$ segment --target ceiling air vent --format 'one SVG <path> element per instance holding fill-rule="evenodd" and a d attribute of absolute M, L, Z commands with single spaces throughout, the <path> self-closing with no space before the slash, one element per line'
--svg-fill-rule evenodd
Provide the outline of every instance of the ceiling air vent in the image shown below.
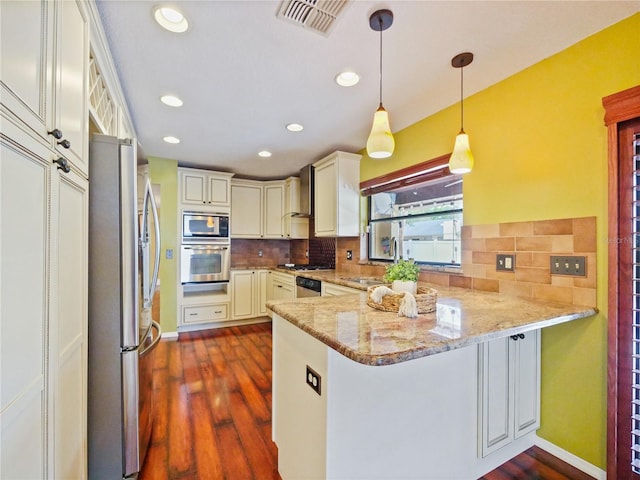
<path fill-rule="evenodd" d="M 335 22 L 339 13 L 340 13 L 349 0 L 283 0 L 277 14 L 278 18 L 284 19 L 303 27 L 317 32 L 327 36 L 331 28 Z"/>

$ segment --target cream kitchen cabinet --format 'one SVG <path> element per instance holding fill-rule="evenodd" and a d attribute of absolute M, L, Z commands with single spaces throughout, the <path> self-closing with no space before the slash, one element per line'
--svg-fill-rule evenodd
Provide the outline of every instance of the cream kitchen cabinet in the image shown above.
<path fill-rule="evenodd" d="M 337 151 L 313 164 L 315 179 L 314 200 L 315 234 L 319 237 L 351 237 L 359 235 L 359 213 L 360 197 L 359 193 L 360 161 L 361 155 Z"/>
<path fill-rule="evenodd" d="M 230 192 L 230 180 L 233 175 L 228 173 L 186 168 L 179 168 L 179 182 L 180 192 L 179 194 L 180 202 L 183 206 L 214 207 L 229 207 L 231 199 Z"/>
<path fill-rule="evenodd" d="M 365 291 L 354 288 L 333 284 L 326 282 L 322 282 L 321 289 L 321 296 L 331 296 L 350 295 L 355 294 L 366 293 Z"/>
<path fill-rule="evenodd" d="M 235 180 L 231 181 L 231 238 L 266 238 L 281 239 L 285 238 L 283 224 L 284 194 L 284 181 L 269 181 L 265 182 L 248 180 Z"/>
<path fill-rule="evenodd" d="M 65 1 L 17 2 L 0 2 L 0 70 L 2 74 L 0 81 L 0 97 L 4 113 L 33 132 L 83 175 L 88 176 L 88 121 L 87 78 L 89 54 L 87 14 L 83 2 Z"/>
<path fill-rule="evenodd" d="M 516 439 L 540 427 L 540 329 L 522 334 L 493 340 L 478 345 L 479 377 L 479 450 L 483 457 L 512 442 Z"/>
<path fill-rule="evenodd" d="M 270 279 L 271 284 L 269 288 L 269 300 L 292 300 L 296 298 L 296 291 L 295 276 L 290 274 L 278 272 L 272 272 Z"/>
<path fill-rule="evenodd" d="M 308 217 L 297 216 L 300 212 L 300 177 L 289 177 L 284 182 L 284 214 L 283 218 L 284 226 L 284 234 L 287 239 L 307 239 L 309 235 L 309 221 Z"/>
<path fill-rule="evenodd" d="M 232 314 L 232 320 L 243 320 L 267 315 L 266 303 L 267 299 L 268 280 L 271 273 L 269 270 L 235 270 L 231 272 L 230 286 L 231 284 Z"/>
<path fill-rule="evenodd" d="M 0 229 L 3 233 L 0 248 L 0 296 L 2 300 L 0 362 L 3 366 L 0 403 L 0 478 L 87 478 L 86 408 L 87 370 L 87 280 L 88 220 L 87 180 L 76 171 L 62 172 L 52 162 L 59 154 L 35 135 L 31 138 L 16 124 L 7 120 L 3 111 L 0 147 Z"/>
<path fill-rule="evenodd" d="M 86 2 L 66 1 L 17 2 L 0 2 L 0 217 L 2 237 L 0 244 L 0 296 L 2 306 L 0 328 L 0 363 L 3 367 L 0 380 L 0 478 L 87 478 L 87 368 L 88 132 L 87 70 L 89 59 L 87 8 Z"/>

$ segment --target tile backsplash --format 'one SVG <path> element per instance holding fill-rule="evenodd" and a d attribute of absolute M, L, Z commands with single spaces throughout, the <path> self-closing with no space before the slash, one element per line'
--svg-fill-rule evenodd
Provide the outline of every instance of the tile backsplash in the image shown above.
<path fill-rule="evenodd" d="M 596 217 L 583 217 L 578 218 L 546 220 L 480 225 L 465 225 L 462 230 L 462 265 L 461 274 L 426 270 L 421 272 L 419 280 L 440 285 L 460 287 L 530 298 L 556 301 L 579 305 L 596 306 Z M 354 275 L 367 276 L 381 276 L 384 272 L 384 266 L 363 260 L 359 262 L 361 250 L 366 252 L 366 246 L 360 238 L 337 238 L 336 255 L 336 268 Z M 586 257 L 586 277 L 573 277 L 550 274 L 550 255 L 577 255 Z M 496 257 L 498 253 L 515 255 L 515 268 L 513 272 L 496 271 Z M 353 251 L 353 260 L 347 260 L 347 250 Z"/>

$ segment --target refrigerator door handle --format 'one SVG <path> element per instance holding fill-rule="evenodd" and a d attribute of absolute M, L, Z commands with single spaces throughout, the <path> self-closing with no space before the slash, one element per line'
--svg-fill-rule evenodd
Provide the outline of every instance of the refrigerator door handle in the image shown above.
<path fill-rule="evenodd" d="M 144 267 L 143 276 L 143 296 L 144 308 L 150 308 L 153 302 L 153 296 L 158 278 L 160 262 L 160 232 L 158 211 L 157 206 L 149 179 L 148 178 L 145 187 L 144 205 L 142 215 L 142 222 L 141 244 L 143 255 L 143 263 Z M 149 253 L 148 236 L 149 222 L 147 205 L 150 207 L 154 223 L 154 246 L 155 254 L 153 272 L 150 283 L 148 277 L 148 257 Z"/>

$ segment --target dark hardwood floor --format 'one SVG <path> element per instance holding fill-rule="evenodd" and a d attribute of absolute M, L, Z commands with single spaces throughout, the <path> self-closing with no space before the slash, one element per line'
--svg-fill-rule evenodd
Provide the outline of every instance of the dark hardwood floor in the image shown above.
<path fill-rule="evenodd" d="M 223 480 L 278 479 L 276 447 L 271 440 L 271 323 L 182 334 L 177 342 L 162 341 L 156 352 L 154 375 L 157 410 L 151 442 L 139 480 Z"/>
<path fill-rule="evenodd" d="M 277 470 L 277 450 L 271 439 L 271 322 L 252 325 L 181 334 L 178 342 L 162 341 L 156 351 L 154 378 L 157 409 L 151 444 L 138 480 L 280 480 Z M 594 480 L 587 475 L 537 447 L 533 447 L 484 476 L 479 480 Z"/>

